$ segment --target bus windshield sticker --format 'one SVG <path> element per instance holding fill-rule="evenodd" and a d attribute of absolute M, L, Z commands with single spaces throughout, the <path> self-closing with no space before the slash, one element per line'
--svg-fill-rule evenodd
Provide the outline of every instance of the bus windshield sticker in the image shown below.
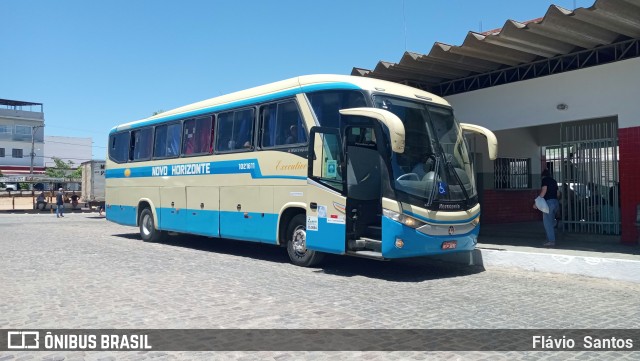
<path fill-rule="evenodd" d="M 327 218 L 327 207 L 323 205 L 318 205 L 318 217 L 321 218 Z"/>
<path fill-rule="evenodd" d="M 341 215 L 331 214 L 327 219 L 327 223 L 334 224 L 346 224 L 345 217 Z"/>
<path fill-rule="evenodd" d="M 326 177 L 329 178 L 337 178 L 337 161 L 335 160 L 327 160 L 326 165 Z"/>
<path fill-rule="evenodd" d="M 309 231 L 318 231 L 318 217 L 307 216 L 306 230 Z"/>
<path fill-rule="evenodd" d="M 440 194 L 446 194 L 446 183 L 442 182 L 438 182 L 438 190 Z"/>

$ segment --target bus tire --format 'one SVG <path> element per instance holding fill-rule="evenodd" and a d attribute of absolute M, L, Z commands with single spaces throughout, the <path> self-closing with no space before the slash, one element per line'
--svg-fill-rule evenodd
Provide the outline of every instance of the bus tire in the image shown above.
<path fill-rule="evenodd" d="M 306 248 L 306 218 L 304 214 L 298 214 L 292 218 L 288 225 L 286 234 L 287 240 L 287 252 L 292 263 L 299 266 L 306 267 L 312 267 L 318 265 L 324 257 L 323 253 L 316 251 L 310 250 Z"/>
<path fill-rule="evenodd" d="M 139 220 L 139 224 L 140 234 L 143 241 L 148 242 L 157 242 L 161 241 L 165 233 L 155 228 L 154 220 L 152 211 L 148 208 L 144 208 L 141 213 Z"/>

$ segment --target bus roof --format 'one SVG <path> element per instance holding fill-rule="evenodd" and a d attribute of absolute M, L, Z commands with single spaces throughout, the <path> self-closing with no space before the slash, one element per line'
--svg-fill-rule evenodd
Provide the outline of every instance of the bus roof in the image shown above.
<path fill-rule="evenodd" d="M 388 81 L 370 78 L 345 75 L 318 74 L 302 76 L 247 89 L 198 102 L 171 110 L 143 119 L 119 125 L 111 129 L 110 133 L 133 128 L 200 115 L 208 113 L 257 103 L 270 101 L 304 92 L 309 92 L 321 90 L 348 89 L 356 89 L 373 91 L 414 98 L 428 99 L 435 104 L 450 106 L 448 102 L 439 96 L 419 89 Z"/>

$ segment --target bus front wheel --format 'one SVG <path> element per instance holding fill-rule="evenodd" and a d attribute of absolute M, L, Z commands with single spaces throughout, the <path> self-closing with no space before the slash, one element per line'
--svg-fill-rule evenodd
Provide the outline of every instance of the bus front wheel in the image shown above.
<path fill-rule="evenodd" d="M 304 214 L 298 214 L 290 220 L 287 230 L 287 250 L 289 257 L 293 264 L 305 267 L 312 267 L 319 264 L 325 255 L 317 251 L 310 250 L 306 248 L 306 218 Z"/>
<path fill-rule="evenodd" d="M 159 242 L 163 237 L 163 232 L 155 228 L 154 220 L 152 212 L 149 208 L 144 208 L 140 215 L 139 222 L 140 234 L 143 241 L 148 242 Z"/>

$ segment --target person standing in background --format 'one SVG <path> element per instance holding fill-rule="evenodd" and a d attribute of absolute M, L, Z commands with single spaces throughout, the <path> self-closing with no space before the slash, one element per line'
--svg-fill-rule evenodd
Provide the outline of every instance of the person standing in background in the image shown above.
<path fill-rule="evenodd" d="M 56 216 L 57 218 L 62 217 L 64 217 L 63 213 L 64 209 L 64 197 L 63 188 L 59 188 L 59 190 L 56 195 L 56 206 L 57 204 L 56 211 Z"/>
<path fill-rule="evenodd" d="M 546 200 L 549 210 L 548 214 L 543 212 L 543 223 L 547 237 L 547 242 L 542 245 L 546 247 L 553 247 L 556 245 L 555 230 L 555 223 L 556 221 L 555 216 L 559 206 L 558 195 L 558 185 L 555 179 L 551 177 L 549 170 L 545 169 L 542 173 L 542 187 L 539 196 Z"/>

